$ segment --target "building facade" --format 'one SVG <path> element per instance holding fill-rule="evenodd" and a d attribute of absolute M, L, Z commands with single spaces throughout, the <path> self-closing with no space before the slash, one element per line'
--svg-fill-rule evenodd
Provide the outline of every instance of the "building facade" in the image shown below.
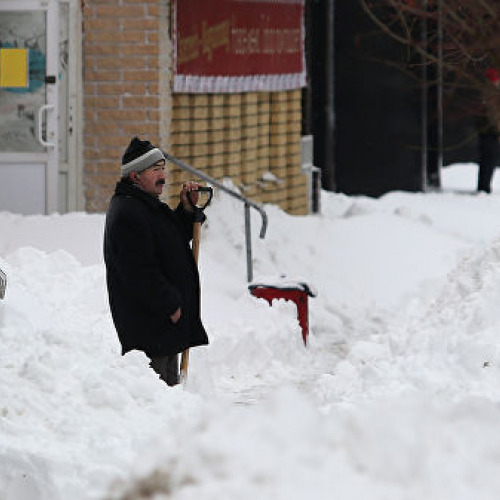
<path fill-rule="evenodd" d="M 5 175 L 0 191 L 0 209 L 27 214 L 84 210 L 90 212 L 105 211 L 119 174 L 121 156 L 131 138 L 136 135 L 162 147 L 172 155 L 217 179 L 230 178 L 243 194 L 255 201 L 276 203 L 293 215 L 309 213 L 309 175 L 303 169 L 301 153 L 302 133 L 302 91 L 305 69 L 301 79 L 274 80 L 268 88 L 249 74 L 252 85 L 225 88 L 215 85 L 206 89 L 175 86 L 180 57 L 177 52 L 180 42 L 184 51 L 192 38 L 180 32 L 177 2 L 173 0 L 1 0 L 0 8 L 0 169 Z M 214 60 L 247 51 L 249 62 L 257 49 L 254 28 L 235 27 L 239 8 L 246 9 L 245 16 L 249 20 L 262 3 L 219 0 L 221 16 L 230 7 L 233 13 L 226 20 L 203 18 L 203 11 L 197 17 L 204 37 L 200 46 L 201 55 Z M 292 55 L 291 46 L 282 45 L 281 38 L 296 44 L 298 33 L 285 27 L 280 31 L 272 26 L 274 9 L 303 9 L 303 1 L 288 0 L 281 2 L 269 2 L 269 15 L 261 32 L 276 35 L 267 39 L 266 53 L 260 55 L 276 63 Z M 168 200 L 178 191 L 182 180 L 193 177 L 169 164 Z M 15 75 L 15 86 L 1 85 L 2 75 Z M 196 0 L 184 0 L 180 5 L 197 4 Z M 229 45 L 238 42 L 237 51 Z M 23 56 L 28 60 L 23 71 Z M 303 48 L 303 32 L 299 40 Z"/>

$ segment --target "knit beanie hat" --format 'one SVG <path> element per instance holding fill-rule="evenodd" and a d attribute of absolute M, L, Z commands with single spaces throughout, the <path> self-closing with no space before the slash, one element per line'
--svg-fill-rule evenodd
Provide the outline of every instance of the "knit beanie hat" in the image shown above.
<path fill-rule="evenodd" d="M 155 147 L 147 140 L 141 141 L 138 137 L 134 137 L 128 146 L 122 158 L 121 174 L 124 178 L 131 172 L 141 172 L 150 167 L 160 160 L 165 160 L 165 157 L 163 153 L 159 148 Z"/>

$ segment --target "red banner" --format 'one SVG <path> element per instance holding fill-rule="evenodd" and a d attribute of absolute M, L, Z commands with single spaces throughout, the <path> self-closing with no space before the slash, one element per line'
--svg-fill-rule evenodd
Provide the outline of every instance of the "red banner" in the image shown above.
<path fill-rule="evenodd" d="M 304 27 L 304 0 L 176 0 L 174 28 L 175 62 L 174 91 L 207 93 L 286 90 L 305 86 Z"/>

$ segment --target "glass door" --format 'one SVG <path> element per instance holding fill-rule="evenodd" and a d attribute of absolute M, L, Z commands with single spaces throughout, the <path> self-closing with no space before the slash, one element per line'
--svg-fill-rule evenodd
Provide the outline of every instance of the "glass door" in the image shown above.
<path fill-rule="evenodd" d="M 0 209 L 23 214 L 49 213 L 57 210 L 58 144 L 57 108 L 58 104 L 58 2 L 54 0 L 43 1 L 23 0 L 12 1 L 2 0 L 0 4 L 0 177 Z"/>

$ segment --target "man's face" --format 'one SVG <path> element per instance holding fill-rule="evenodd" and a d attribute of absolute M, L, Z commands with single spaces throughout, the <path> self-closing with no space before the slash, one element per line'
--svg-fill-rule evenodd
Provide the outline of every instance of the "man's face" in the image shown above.
<path fill-rule="evenodd" d="M 133 174 L 133 181 L 138 187 L 152 195 L 157 196 L 161 195 L 165 181 L 165 160 L 161 160 L 156 163 L 142 172 Z"/>

